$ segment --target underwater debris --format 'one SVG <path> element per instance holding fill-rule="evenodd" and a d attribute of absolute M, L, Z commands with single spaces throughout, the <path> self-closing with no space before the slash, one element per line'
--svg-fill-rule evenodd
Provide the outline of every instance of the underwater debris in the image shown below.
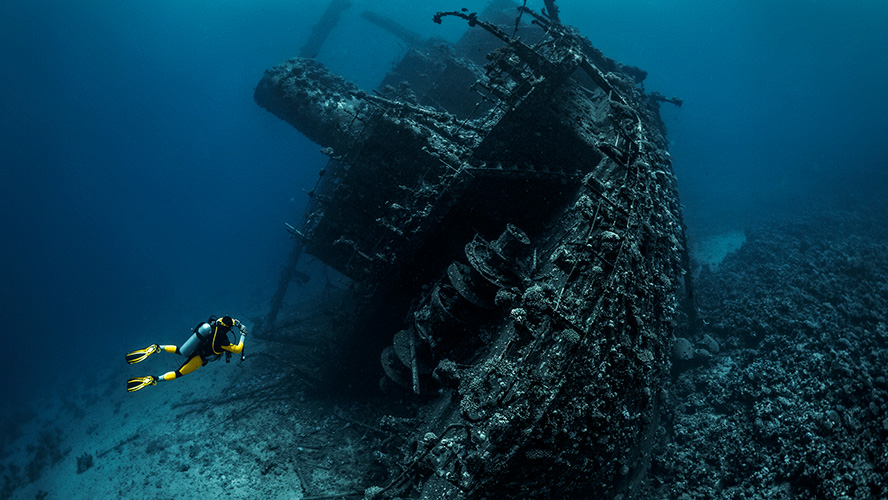
<path fill-rule="evenodd" d="M 90 453 L 84 452 L 83 455 L 77 457 L 76 461 L 77 463 L 77 474 L 81 474 L 93 466 L 94 458 Z"/>
<path fill-rule="evenodd" d="M 366 490 L 374 498 L 532 498 L 555 497 L 613 498 L 636 491 L 646 474 L 681 300 L 689 289 L 680 206 L 658 106 L 663 99 L 643 93 L 644 72 L 607 58 L 573 28 L 559 23 L 553 2 L 547 2 L 547 15 L 530 12 L 535 36 L 514 37 L 487 19 L 501 13 L 439 12 L 434 21 L 456 16 L 485 31 L 490 50 L 483 63 L 466 55 L 472 50 L 457 43 L 445 51 L 415 44 L 392 71 L 398 81 L 371 95 L 329 71 L 318 61 L 294 58 L 266 72 L 255 92 L 255 101 L 325 148 L 330 158 L 296 233 L 304 249 L 354 281 L 358 304 L 343 334 L 347 350 L 336 364 L 344 383 L 352 384 L 382 371 L 385 389 L 414 397 L 417 414 L 388 483 Z"/>
<path fill-rule="evenodd" d="M 313 26 L 310 37 L 300 50 L 300 57 L 312 58 L 316 57 L 330 33 L 337 25 L 343 11 L 347 10 L 352 5 L 350 0 L 332 0 L 319 21 Z"/>

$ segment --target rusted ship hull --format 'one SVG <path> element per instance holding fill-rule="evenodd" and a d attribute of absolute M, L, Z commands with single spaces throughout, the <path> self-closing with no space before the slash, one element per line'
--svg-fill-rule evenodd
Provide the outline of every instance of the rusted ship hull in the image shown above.
<path fill-rule="evenodd" d="M 327 149 L 332 160 L 314 194 L 315 203 L 299 229 L 305 249 L 355 281 L 363 289 L 365 310 L 389 310 L 386 340 L 392 345 L 378 353 L 388 379 L 423 398 L 413 443 L 404 447 L 400 471 L 389 483 L 368 489 L 367 497 L 476 498 L 609 498 L 631 492 L 644 475 L 669 361 L 669 347 L 684 279 L 682 260 L 684 238 L 676 185 L 658 113 L 659 97 L 643 93 L 641 72 L 607 59 L 576 31 L 525 9 L 538 33 L 533 44 L 512 37 L 481 17 L 461 12 L 443 13 L 435 18 L 461 17 L 498 45 L 483 68 L 460 54 L 458 45 L 448 52 L 418 45 L 402 60 L 399 77 L 430 78 L 420 67 L 439 70 L 437 78 L 466 82 L 464 87 L 419 82 L 420 95 L 403 85 L 371 96 L 310 59 L 293 59 L 267 72 L 255 92 L 257 102 Z"/>

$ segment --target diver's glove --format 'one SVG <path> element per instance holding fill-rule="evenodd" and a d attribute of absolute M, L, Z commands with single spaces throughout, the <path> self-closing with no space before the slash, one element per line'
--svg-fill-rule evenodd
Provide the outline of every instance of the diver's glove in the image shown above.
<path fill-rule="evenodd" d="M 242 336 L 246 337 L 248 333 L 248 330 L 246 326 L 247 325 L 241 324 L 238 325 L 239 328 Z"/>

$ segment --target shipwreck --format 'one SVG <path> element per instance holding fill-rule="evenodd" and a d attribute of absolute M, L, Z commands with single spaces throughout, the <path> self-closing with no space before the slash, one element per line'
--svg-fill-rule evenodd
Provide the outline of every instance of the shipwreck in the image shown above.
<path fill-rule="evenodd" d="M 413 399 L 417 414 L 409 430 L 414 437 L 398 449 L 398 462 L 384 483 L 367 488 L 366 498 L 615 498 L 632 494 L 645 476 L 670 362 L 670 343 L 690 293 L 681 209 L 658 106 L 681 101 L 643 90 L 644 71 L 607 58 L 574 28 L 561 23 L 551 0 L 543 12 L 496 2 L 484 12 L 453 11 L 434 14 L 433 22 L 466 22 L 466 35 L 455 44 L 423 38 L 371 13 L 366 18 L 401 37 L 411 46 L 376 91 L 363 91 L 311 58 L 293 58 L 266 72 L 255 91 L 255 101 L 317 143 L 329 157 L 301 221 L 290 228 L 296 242 L 293 263 L 306 251 L 352 280 L 356 303 L 345 330 L 355 346 L 346 365 Z M 273 328 L 290 275 L 286 275 L 264 327 Z"/>

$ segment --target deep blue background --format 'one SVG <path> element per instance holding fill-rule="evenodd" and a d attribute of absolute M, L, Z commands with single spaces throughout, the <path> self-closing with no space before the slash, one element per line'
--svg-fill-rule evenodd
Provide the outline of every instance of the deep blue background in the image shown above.
<path fill-rule="evenodd" d="M 44 394 L 45 384 L 98 383 L 92 369 L 123 363 L 123 352 L 150 342 L 178 343 L 193 323 L 211 313 L 243 317 L 263 312 L 291 243 L 282 224 L 296 221 L 323 162 L 318 147 L 253 103 L 252 91 L 265 69 L 297 54 L 327 2 L 231 1 L 8 0 L 0 4 L 0 111 L 2 310 L 4 400 L 23 394 Z M 739 227 L 767 213 L 827 205 L 851 199 L 879 198 L 886 187 L 886 175 L 888 7 L 883 1 L 604 1 L 560 0 L 562 21 L 576 26 L 608 56 L 650 71 L 646 88 L 685 99 L 682 109 L 663 106 L 691 235 Z M 466 26 L 453 18 L 438 26 L 430 21 L 435 10 L 482 9 L 485 1 L 434 2 L 356 0 L 318 59 L 364 88 L 373 88 L 404 48 L 397 40 L 362 21 L 357 14 L 368 8 L 394 17 L 418 32 L 454 39 Z"/>

